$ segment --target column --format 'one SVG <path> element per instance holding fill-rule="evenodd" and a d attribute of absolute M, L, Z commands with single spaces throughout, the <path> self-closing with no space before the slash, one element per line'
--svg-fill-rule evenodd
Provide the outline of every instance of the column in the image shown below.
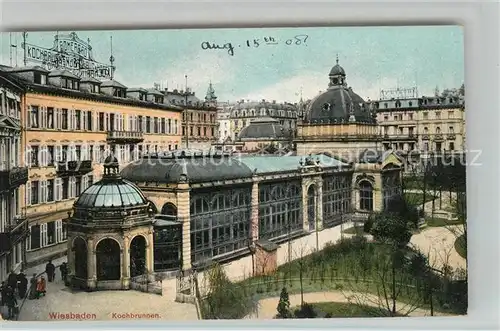
<path fill-rule="evenodd" d="M 318 177 L 315 182 L 316 188 L 316 200 L 315 198 L 316 204 L 316 216 L 317 220 L 316 227 L 317 231 L 321 231 L 323 228 L 323 212 L 322 195 L 323 181 L 321 177 Z"/>
<path fill-rule="evenodd" d="M 148 244 L 146 250 L 146 267 L 149 273 L 154 273 L 154 232 L 152 226 L 150 230 L 148 233 L 148 241 L 147 239 Z"/>
<path fill-rule="evenodd" d="M 178 218 L 182 223 L 182 269 L 187 270 L 191 269 L 191 259 L 190 224 L 190 195 L 189 184 L 185 183 L 180 183 L 178 186 L 177 198 Z"/>
<path fill-rule="evenodd" d="M 379 172 L 373 174 L 375 179 L 375 181 L 373 184 L 373 210 L 376 211 L 382 211 L 383 209 L 383 205 L 382 186 L 382 182 L 381 173 Z"/>
<path fill-rule="evenodd" d="M 307 211 L 308 209 L 307 188 L 307 183 L 305 179 L 306 178 L 302 178 L 302 210 L 303 226 L 303 230 L 307 231 L 308 233 L 309 229 L 308 215 Z"/>
<path fill-rule="evenodd" d="M 95 253 L 94 240 L 93 238 L 88 238 L 87 241 L 87 286 L 89 290 L 93 290 L 96 289 L 97 284 L 96 269 L 96 257 Z"/>
<path fill-rule="evenodd" d="M 254 176 L 253 181 L 251 195 L 251 211 L 250 226 L 251 236 L 253 243 L 259 239 L 259 183 L 257 177 L 258 176 Z"/>
<path fill-rule="evenodd" d="M 123 237 L 123 248 L 121 254 L 121 262 L 122 270 L 121 274 L 122 284 L 122 288 L 127 289 L 130 287 L 130 237 L 131 236 L 127 235 Z"/>

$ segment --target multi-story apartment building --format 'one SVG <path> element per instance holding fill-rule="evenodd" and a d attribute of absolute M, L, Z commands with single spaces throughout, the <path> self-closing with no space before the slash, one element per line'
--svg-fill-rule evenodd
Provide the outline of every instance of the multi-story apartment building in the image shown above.
<path fill-rule="evenodd" d="M 25 243 L 28 231 L 26 218 L 22 210 L 22 189 L 28 178 L 28 171 L 22 159 L 21 128 L 21 101 L 23 97 L 23 88 L 0 73 L 0 280 L 5 281 L 10 270 L 18 272 L 22 267 L 25 260 Z"/>
<path fill-rule="evenodd" d="M 175 89 L 172 92 L 167 89 L 164 91 L 165 97 L 172 105 L 180 106 L 184 110 L 182 116 L 182 148 L 197 149 L 206 151 L 210 150 L 213 143 L 217 142 L 217 99 L 211 83 L 210 84 L 204 102 L 196 97 L 195 93 L 188 88 L 184 91 Z"/>
<path fill-rule="evenodd" d="M 233 125 L 233 121 L 231 121 L 231 111 L 233 105 L 228 102 L 222 102 L 224 103 L 219 102 L 217 106 L 218 110 L 216 119 L 218 126 L 218 138 L 217 142 L 220 144 L 227 142 L 234 141 L 234 136 L 233 132 L 234 130 Z"/>
<path fill-rule="evenodd" d="M 102 167 L 94 165 L 103 162 L 108 153 L 113 153 L 122 165 L 138 159 L 141 154 L 180 149 L 182 108 L 168 103 L 164 94 L 157 90 L 147 90 L 140 88 L 128 88 L 114 80 L 102 82 L 93 78 L 80 79 L 69 71 L 63 70 L 49 71 L 41 67 L 36 66 L 10 70 L 8 74 L 26 87 L 26 92 L 22 104 L 22 121 L 25 126 L 23 146 L 29 169 L 29 178 L 26 185 L 24 210 L 28 219 L 30 236 L 27 245 L 27 264 L 37 264 L 66 253 L 66 230 L 65 221 L 76 197 L 94 182 L 100 179 Z"/>
<path fill-rule="evenodd" d="M 264 99 L 259 102 L 248 101 L 242 100 L 238 102 L 232 107 L 230 117 L 232 124 L 233 130 L 232 134 L 235 135 L 231 139 L 235 139 L 243 128 L 249 125 L 252 120 L 270 117 L 275 119 L 287 130 L 291 129 L 295 132 L 298 115 L 298 110 L 296 105 L 288 103 L 278 103 L 274 100 L 270 102 Z"/>
<path fill-rule="evenodd" d="M 436 96 L 430 97 L 417 97 L 415 88 L 403 98 L 388 98 L 370 102 L 372 107 L 377 111 L 377 119 L 383 139 L 382 143 L 385 148 L 396 150 L 403 155 L 411 155 L 412 159 L 424 157 L 430 153 L 439 153 L 448 152 L 459 153 L 465 149 L 465 120 L 463 96 L 459 95 Z"/>

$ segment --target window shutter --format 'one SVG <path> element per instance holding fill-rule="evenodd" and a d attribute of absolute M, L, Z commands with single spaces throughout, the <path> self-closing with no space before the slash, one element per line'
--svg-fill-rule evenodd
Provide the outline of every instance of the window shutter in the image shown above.
<path fill-rule="evenodd" d="M 45 123 L 46 119 L 46 108 L 41 106 L 39 108 L 39 128 L 44 128 L 46 127 Z"/>
<path fill-rule="evenodd" d="M 38 204 L 42 203 L 43 199 L 43 187 L 42 182 L 44 181 L 39 181 L 37 182 L 38 186 L 38 199 L 37 204 Z"/>
<path fill-rule="evenodd" d="M 72 198 L 76 197 L 76 181 L 75 177 L 70 177 L 70 198 Z"/>
<path fill-rule="evenodd" d="M 58 243 L 62 241 L 62 220 L 56 220 L 55 223 L 55 242 Z"/>
<path fill-rule="evenodd" d="M 96 111 L 92 111 L 92 131 L 97 131 L 98 129 L 98 122 L 97 124 L 98 113 Z"/>
<path fill-rule="evenodd" d="M 41 223 L 40 230 L 41 234 L 40 236 L 41 244 L 40 242 L 41 247 L 45 247 L 46 246 L 48 241 L 47 238 L 47 223 L 43 223 L 42 225 Z"/>
<path fill-rule="evenodd" d="M 28 145 L 26 149 L 26 154 L 25 152 L 26 158 L 26 162 L 25 162 L 28 168 L 30 168 L 32 165 L 32 150 L 31 145 Z"/>
<path fill-rule="evenodd" d="M 81 146 L 81 160 L 87 160 L 89 159 L 88 154 L 88 146 L 86 143 Z"/>
<path fill-rule="evenodd" d="M 32 112 L 32 107 L 30 106 L 28 106 L 26 112 L 26 118 L 27 128 L 31 128 L 32 122 L 31 116 Z"/>
<path fill-rule="evenodd" d="M 30 206 L 31 204 L 31 182 L 28 181 L 25 186 L 25 202 L 26 206 Z"/>
<path fill-rule="evenodd" d="M 56 201 L 60 201 L 62 197 L 61 186 L 62 186 L 61 179 L 62 178 L 56 178 L 54 181 L 54 189 L 53 187 L 54 195 L 54 200 Z"/>

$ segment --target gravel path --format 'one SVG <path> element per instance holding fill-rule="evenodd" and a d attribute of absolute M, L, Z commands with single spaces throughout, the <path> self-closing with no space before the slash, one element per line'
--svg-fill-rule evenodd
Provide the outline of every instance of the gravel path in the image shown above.
<path fill-rule="evenodd" d="M 361 294 L 353 292 L 328 291 L 330 292 L 320 292 L 304 293 L 304 301 L 308 303 L 331 302 L 349 303 L 348 297 L 356 296 L 358 299 L 366 299 L 361 301 L 366 305 L 377 307 L 384 307 L 385 303 L 379 303 L 378 298 L 374 295 Z M 247 319 L 273 319 L 277 312 L 277 306 L 279 302 L 279 297 L 273 297 L 260 300 L 257 314 L 252 316 L 247 316 Z M 413 310 L 412 307 L 404 303 L 397 302 L 396 306 L 398 312 L 404 314 L 410 311 L 409 316 L 416 317 L 420 317 L 431 316 L 430 311 L 423 309 L 417 309 Z M 299 306 L 301 302 L 301 298 L 300 294 L 292 294 L 289 297 L 291 307 Z M 434 316 L 452 316 L 452 315 L 434 312 Z M 355 298 L 352 303 L 359 303 Z"/>

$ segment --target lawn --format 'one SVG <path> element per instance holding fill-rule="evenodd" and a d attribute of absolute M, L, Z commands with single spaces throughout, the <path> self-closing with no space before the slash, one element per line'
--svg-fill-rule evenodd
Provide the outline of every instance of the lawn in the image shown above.
<path fill-rule="evenodd" d="M 467 258 L 467 245 L 465 235 L 463 234 L 456 239 L 454 245 L 455 249 L 460 256 L 465 259 Z"/>
<path fill-rule="evenodd" d="M 332 302 L 321 302 L 317 303 L 312 303 L 310 304 L 317 313 L 317 318 L 338 318 L 355 317 L 359 318 L 364 317 L 386 317 L 390 316 L 388 311 L 377 307 L 373 307 L 365 305 L 359 305 L 350 303 Z M 300 308 L 300 306 L 292 308 L 292 312 Z"/>
<path fill-rule="evenodd" d="M 364 232 L 364 226 L 362 225 L 357 225 L 352 227 L 351 227 L 344 230 L 343 233 L 347 234 L 360 235 L 368 234 Z"/>
<path fill-rule="evenodd" d="M 424 202 L 424 195 L 421 193 L 414 193 L 406 192 L 405 194 L 405 198 L 408 203 L 412 205 L 422 205 Z M 436 196 L 432 195 L 429 193 L 427 193 L 425 198 L 425 202 L 431 201 L 437 198 Z"/>
<path fill-rule="evenodd" d="M 434 217 L 436 218 L 430 218 L 426 219 L 426 222 L 427 226 L 432 227 L 439 227 L 455 225 L 463 224 L 463 220 L 459 219 L 454 220 L 450 220 L 442 218 L 438 218 Z"/>

